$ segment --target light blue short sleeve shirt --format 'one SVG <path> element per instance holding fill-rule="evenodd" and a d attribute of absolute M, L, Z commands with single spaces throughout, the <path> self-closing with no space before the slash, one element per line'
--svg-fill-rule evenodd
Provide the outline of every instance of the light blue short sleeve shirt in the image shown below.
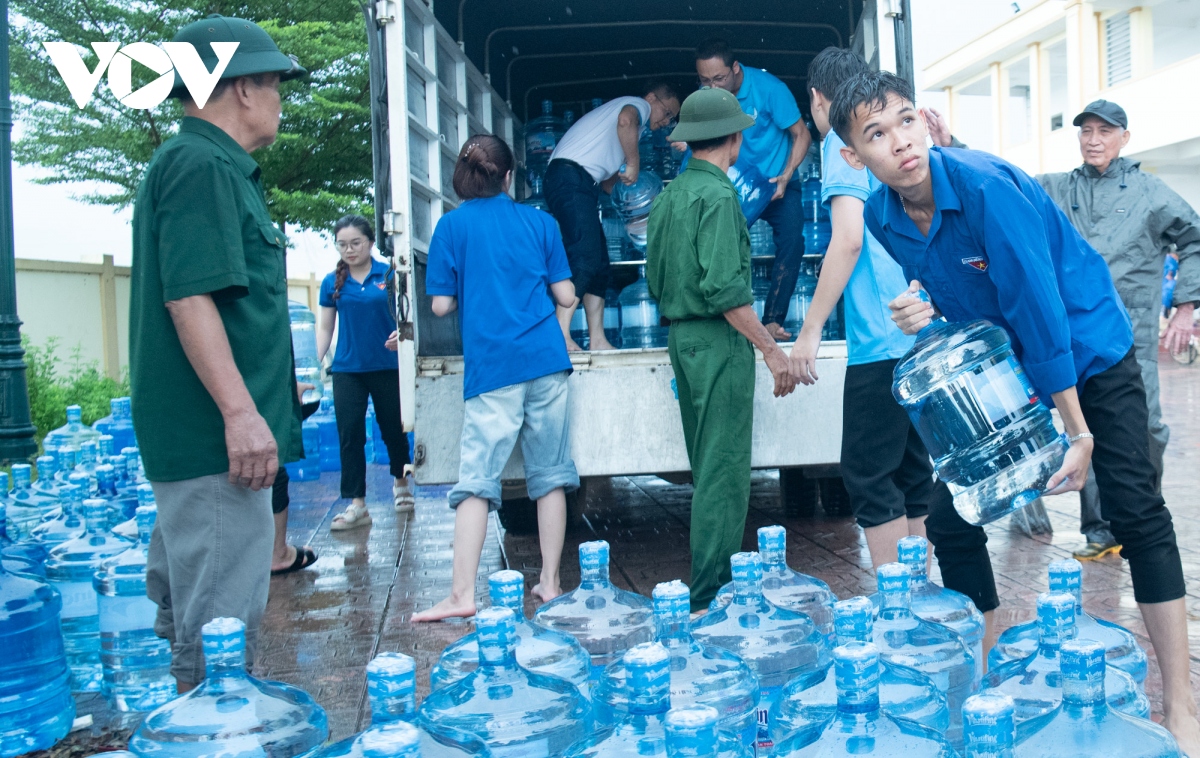
<path fill-rule="evenodd" d="M 902 269 L 864 226 L 864 236 L 861 254 L 844 292 L 844 305 L 849 366 L 901 358 L 911 347 L 915 338 L 903 334 L 891 320 L 888 303 L 908 287 Z M 856 170 L 847 163 L 840 152 L 845 143 L 831 130 L 824 140 L 822 150 L 822 202 L 828 207 L 835 196 L 851 196 L 865 202 L 871 193 L 880 183 L 865 168 Z"/>
<path fill-rule="evenodd" d="M 741 150 L 748 154 L 754 165 L 767 177 L 776 177 L 782 172 L 791 148 L 791 140 L 787 130 L 800 120 L 801 114 L 794 95 L 781 80 L 764 70 L 742 65 L 743 79 L 736 96 L 744 112 L 756 119 L 756 123 L 743 131 L 743 144 Z"/>

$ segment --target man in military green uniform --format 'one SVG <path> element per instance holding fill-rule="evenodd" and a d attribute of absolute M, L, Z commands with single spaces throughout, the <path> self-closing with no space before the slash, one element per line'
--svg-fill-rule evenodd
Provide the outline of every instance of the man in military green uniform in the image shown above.
<path fill-rule="evenodd" d="M 669 353 L 675 375 L 684 434 L 694 481 L 690 536 L 692 556 L 691 594 L 692 610 L 705 609 L 721 585 L 731 580 L 730 557 L 741 548 L 750 492 L 755 346 L 761 351 L 775 382 L 774 394 L 781 398 L 795 389 L 787 358 L 755 314 L 752 303 L 749 237 L 739 198 L 725 171 L 736 161 L 742 141 L 741 131 L 755 123 L 728 91 L 714 88 L 692 93 L 681 106 L 679 123 L 668 139 L 688 143 L 693 153 L 685 171 L 657 197 L 649 218 L 646 268 L 649 287 L 662 315 L 670 320 Z"/>
<path fill-rule="evenodd" d="M 252 655 L 268 592 L 273 536 L 271 488 L 278 467 L 301 456 L 299 409 L 291 352 L 284 256 L 286 239 L 268 214 L 259 168 L 250 153 L 275 141 L 280 115 L 279 81 L 307 73 L 251 21 L 212 15 L 182 28 L 173 41 L 192 43 L 209 70 L 217 63 L 211 42 L 238 42 L 235 53 L 203 108 L 192 101 L 177 74 L 174 96 L 182 97 L 185 115 L 178 133 L 156 151 L 139 188 L 134 207 L 130 340 L 133 419 L 146 473 L 156 496 L 158 516 L 148 558 L 147 593 L 159 606 L 155 632 L 172 643 L 172 671 L 182 693 L 205 678 L 200 628 L 214 617 L 237 617 L 247 624 L 247 654 Z"/>

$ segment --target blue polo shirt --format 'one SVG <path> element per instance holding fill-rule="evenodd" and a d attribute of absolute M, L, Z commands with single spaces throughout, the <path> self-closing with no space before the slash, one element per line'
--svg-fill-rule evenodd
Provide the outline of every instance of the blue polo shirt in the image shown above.
<path fill-rule="evenodd" d="M 1037 181 L 1006 161 L 982 151 L 933 148 L 929 157 L 936 208 L 928 236 L 922 235 L 903 209 L 898 193 L 884 185 L 873 192 L 865 208 L 866 225 L 903 269 L 906 279 L 920 281 L 944 316 L 951 322 L 984 319 L 1006 330 L 1030 380 L 1045 401 L 1051 394 L 1079 384 L 1119 362 L 1133 346 L 1132 327 L 1103 258 L 1082 238 Z"/>
<path fill-rule="evenodd" d="M 744 112 L 756 119 L 756 124 L 742 131 L 743 139 L 741 150 L 767 178 L 777 177 L 784 169 L 791 146 L 790 134 L 786 131 L 800 120 L 801 114 L 794 96 L 783 82 L 763 69 L 754 68 L 742 65 L 743 79 L 736 96 Z"/>
<path fill-rule="evenodd" d="M 319 294 L 319 306 L 336 308 L 338 317 L 338 339 L 331 367 L 332 372 L 357 373 L 384 370 L 398 370 L 397 353 L 384 347 L 386 340 L 397 326 L 390 312 L 386 287 L 387 265 L 378 259 L 373 259 L 371 271 L 361 283 L 348 275 L 336 302 L 333 298 L 336 275 L 333 271 L 323 279 Z"/>
<path fill-rule="evenodd" d="M 860 256 L 844 291 L 848 365 L 858 365 L 900 358 L 908 352 L 915 340 L 895 327 L 887 304 L 908 287 L 901 269 L 864 225 L 863 241 Z M 835 196 L 850 196 L 866 202 L 872 191 L 882 185 L 867 169 L 853 169 L 839 153 L 844 144 L 834 131 L 830 131 L 822 143 L 822 202 L 828 207 Z"/>
<path fill-rule="evenodd" d="M 427 294 L 457 297 L 464 356 L 464 399 L 490 391 L 572 368 L 549 290 L 550 284 L 572 278 L 557 222 L 548 213 L 517 203 L 504 193 L 493 197 L 469 200 L 439 220 L 430 243 L 426 281 Z"/>

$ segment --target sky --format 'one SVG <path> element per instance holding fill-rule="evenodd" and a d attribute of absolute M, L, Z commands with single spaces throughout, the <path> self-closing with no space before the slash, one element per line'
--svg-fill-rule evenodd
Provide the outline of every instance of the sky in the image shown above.
<path fill-rule="evenodd" d="M 17 257 L 100 263 L 104 254 L 113 255 L 116 265 L 130 265 L 131 210 L 114 211 L 111 207 L 92 205 L 73 199 L 94 190 L 88 185 L 40 185 L 33 182 L 40 175 L 38 169 L 14 165 L 14 226 Z M 912 0 L 914 57 L 918 91 L 922 85 L 922 69 L 1009 18 L 1014 13 L 1012 0 Z M 338 258 L 328 241 L 316 233 L 290 233 L 292 246 L 288 256 L 288 277 L 308 278 L 310 271 L 322 276 L 333 268 Z M 944 94 L 920 92 L 918 97 L 922 105 L 944 108 Z M 1035 1 L 1023 0 L 1025 6 Z"/>

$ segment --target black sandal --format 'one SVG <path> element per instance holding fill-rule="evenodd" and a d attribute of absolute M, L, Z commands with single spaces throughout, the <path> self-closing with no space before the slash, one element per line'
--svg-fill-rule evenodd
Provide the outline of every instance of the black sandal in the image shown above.
<path fill-rule="evenodd" d="M 317 560 L 317 554 L 306 546 L 295 547 L 296 551 L 296 556 L 294 562 L 289 566 L 285 568 L 271 571 L 271 577 L 279 576 L 302 570 L 314 564 Z"/>

